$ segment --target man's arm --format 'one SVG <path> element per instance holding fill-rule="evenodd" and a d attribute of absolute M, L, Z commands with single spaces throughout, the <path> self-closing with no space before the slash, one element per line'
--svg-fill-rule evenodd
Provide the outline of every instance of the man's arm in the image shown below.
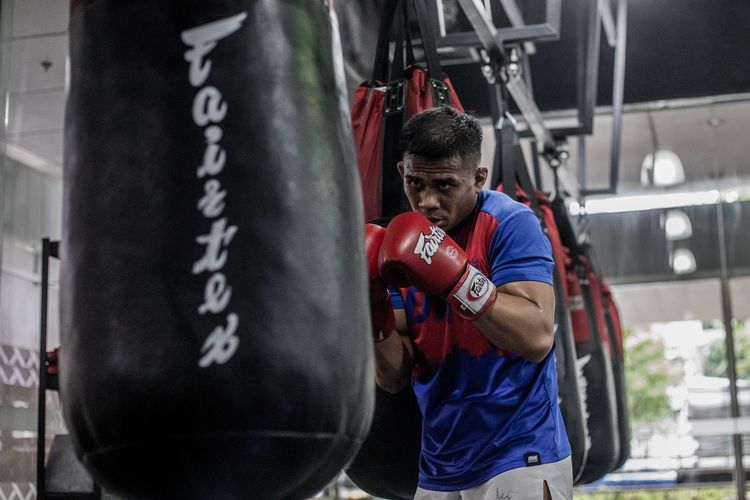
<path fill-rule="evenodd" d="M 405 314 L 403 309 L 395 309 L 394 313 L 396 320 L 396 332 L 388 336 L 383 340 L 374 343 L 375 353 L 376 379 L 378 386 L 387 392 L 396 393 L 405 387 L 409 381 L 413 364 L 414 354 L 411 341 L 407 334 L 407 328 Z"/>
<path fill-rule="evenodd" d="M 553 287 L 546 283 L 531 281 L 520 281 L 504 284 L 497 288 L 497 295 L 492 305 L 474 321 L 474 325 L 497 347 L 522 357 L 533 363 L 541 362 L 552 348 L 554 337 L 554 314 L 555 300 Z"/>
<path fill-rule="evenodd" d="M 413 362 L 413 349 L 409 338 L 406 317 L 403 309 L 394 309 L 386 283 L 381 279 L 378 269 L 378 257 L 386 229 L 377 225 L 367 223 L 365 227 L 365 249 L 367 257 L 367 262 L 369 282 L 370 312 L 375 355 L 376 381 L 380 387 L 388 392 L 397 393 L 405 386 L 409 379 Z"/>

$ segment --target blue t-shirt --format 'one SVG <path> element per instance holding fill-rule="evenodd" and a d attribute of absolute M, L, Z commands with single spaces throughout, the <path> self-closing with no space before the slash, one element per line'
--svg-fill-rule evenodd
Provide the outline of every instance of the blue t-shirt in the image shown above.
<path fill-rule="evenodd" d="M 391 292 L 394 308 L 405 309 L 410 336 L 416 346 L 412 383 L 423 417 L 419 487 L 439 491 L 456 491 L 476 486 L 507 470 L 534 464 L 555 462 L 570 455 L 570 448 L 559 407 L 554 348 L 540 364 L 534 364 L 512 353 L 499 350 L 470 322 L 453 313 L 444 301 L 411 287 Z M 477 206 L 471 216 L 450 232 L 451 237 L 466 251 L 472 264 L 491 279 L 496 286 L 515 281 L 537 281 L 552 284 L 553 261 L 550 244 L 533 212 L 523 204 L 514 201 L 503 193 L 483 190 L 478 196 Z"/>

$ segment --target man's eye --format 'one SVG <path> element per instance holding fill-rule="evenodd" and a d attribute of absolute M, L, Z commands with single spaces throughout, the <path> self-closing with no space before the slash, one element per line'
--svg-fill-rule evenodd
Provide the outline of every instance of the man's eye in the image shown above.
<path fill-rule="evenodd" d="M 421 181 L 414 179 L 413 179 L 409 181 L 409 183 L 410 187 L 415 188 L 419 188 L 421 185 Z"/>
<path fill-rule="evenodd" d="M 448 182 L 438 183 L 438 189 L 445 191 L 445 190 L 449 190 L 452 186 L 452 184 Z"/>

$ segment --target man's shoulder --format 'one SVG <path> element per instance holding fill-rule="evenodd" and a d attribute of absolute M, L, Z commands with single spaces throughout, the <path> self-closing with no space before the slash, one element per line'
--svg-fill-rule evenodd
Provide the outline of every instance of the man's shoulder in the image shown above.
<path fill-rule="evenodd" d="M 482 199 L 482 203 L 480 212 L 497 220 L 500 224 L 519 213 L 527 212 L 531 213 L 531 210 L 524 204 L 514 200 L 504 193 L 498 191 L 482 190 L 481 193 Z"/>

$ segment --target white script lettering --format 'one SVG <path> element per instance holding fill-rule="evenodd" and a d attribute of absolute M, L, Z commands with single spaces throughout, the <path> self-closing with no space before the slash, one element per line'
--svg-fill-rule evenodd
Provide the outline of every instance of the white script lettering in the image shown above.
<path fill-rule="evenodd" d="M 429 234 L 421 233 L 413 252 L 417 255 L 429 265 L 430 265 L 432 261 L 431 259 L 437 251 L 441 242 L 442 242 L 446 235 L 444 231 L 436 226 L 430 226 L 431 233 Z"/>
<path fill-rule="evenodd" d="M 181 39 L 189 48 L 184 54 L 184 60 L 189 63 L 188 79 L 192 87 L 200 88 L 193 99 L 191 115 L 196 126 L 207 128 L 203 131 L 206 147 L 203 154 L 203 163 L 195 170 L 198 179 L 219 174 L 225 166 L 227 153 L 219 143 L 223 137 L 223 131 L 220 125 L 228 113 L 228 105 L 220 91 L 214 86 L 204 86 L 210 74 L 212 63 L 208 56 L 218 42 L 240 29 L 248 13 L 242 13 L 181 32 Z M 206 247 L 202 258 L 192 264 L 192 274 L 197 275 L 207 271 L 212 273 L 204 284 L 204 301 L 197 308 L 198 315 L 223 313 L 230 303 L 232 291 L 222 270 L 228 258 L 228 247 L 238 229 L 236 225 L 229 225 L 227 217 L 220 217 L 225 207 L 226 190 L 222 190 L 221 182 L 213 177 L 204 182 L 204 194 L 197 203 L 197 208 L 204 217 L 211 221 L 210 233 L 197 236 L 195 241 Z M 223 364 L 230 360 L 237 350 L 241 339 L 235 334 L 239 324 L 239 316 L 233 312 L 226 315 L 226 327 L 220 325 L 215 327 L 205 340 L 197 363 L 202 369 L 214 364 Z"/>
<path fill-rule="evenodd" d="M 197 87 L 203 84 L 208 77 L 212 64 L 210 60 L 203 61 L 203 57 L 213 50 L 218 41 L 228 36 L 238 30 L 247 16 L 246 12 L 228 18 L 210 23 L 181 32 L 181 41 L 192 48 L 186 51 L 184 57 L 186 61 L 190 63 L 189 80 L 193 87 Z"/>

